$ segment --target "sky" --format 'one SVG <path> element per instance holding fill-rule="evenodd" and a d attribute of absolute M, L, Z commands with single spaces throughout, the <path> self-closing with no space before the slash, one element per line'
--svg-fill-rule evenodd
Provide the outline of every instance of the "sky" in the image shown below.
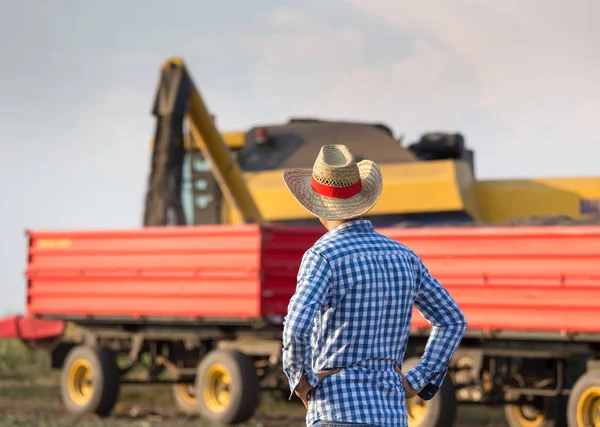
<path fill-rule="evenodd" d="M 478 179 L 599 175 L 600 139 L 597 123 L 600 106 L 600 31 L 596 17 L 600 15 L 600 1 L 531 0 L 527 1 L 434 0 L 422 2 L 404 0 L 202 1 L 113 0 L 95 1 L 62 0 L 19 0 L 0 3 L 0 188 L 3 204 L 0 214 L 0 313 L 25 311 L 26 229 L 128 228 L 141 226 L 154 122 L 150 112 L 161 63 L 170 56 L 183 57 L 220 130 L 243 130 L 257 124 L 285 122 L 292 116 L 383 122 L 411 143 L 426 131 L 461 132 L 475 153 Z"/>

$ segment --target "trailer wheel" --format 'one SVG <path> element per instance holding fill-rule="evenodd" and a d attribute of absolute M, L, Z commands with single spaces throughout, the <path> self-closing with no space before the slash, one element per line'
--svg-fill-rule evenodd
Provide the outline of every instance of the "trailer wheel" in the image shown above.
<path fill-rule="evenodd" d="M 198 400 L 196 396 L 195 388 L 193 384 L 185 383 L 176 383 L 178 384 L 173 384 L 172 389 L 173 397 L 178 408 L 182 412 L 189 415 L 194 415 L 199 413 L 199 409 Z"/>
<path fill-rule="evenodd" d="M 510 427 L 566 427 L 566 405 L 565 398 L 561 396 L 559 397 L 552 397 L 544 398 L 541 405 L 525 404 L 508 404 L 504 406 L 505 419 Z"/>
<path fill-rule="evenodd" d="M 452 427 L 455 421 L 457 408 L 456 391 L 452 383 L 451 378 L 447 376 L 435 397 L 429 401 L 425 401 L 416 396 L 411 399 L 407 399 L 406 403 L 409 427 Z M 419 361 L 418 357 L 404 360 L 402 370 L 406 372 L 416 366 Z"/>
<path fill-rule="evenodd" d="M 600 425 L 600 370 L 593 370 L 585 373 L 576 381 L 571 391 L 568 402 L 567 414 L 569 426 L 583 427 Z"/>
<path fill-rule="evenodd" d="M 259 403 L 260 391 L 259 381 L 254 364 L 251 358 L 238 351 L 226 350 L 212 350 L 199 364 L 196 380 L 196 395 L 198 399 L 200 413 L 208 419 L 222 423 L 229 424 L 243 422 L 252 417 Z"/>
<path fill-rule="evenodd" d="M 63 365 L 61 376 L 61 394 L 63 403 L 67 411 L 74 414 L 94 413 L 101 416 L 109 415 L 118 399 L 120 374 L 116 359 L 116 355 L 107 348 L 94 348 L 81 345 L 73 348 L 68 354 Z"/>

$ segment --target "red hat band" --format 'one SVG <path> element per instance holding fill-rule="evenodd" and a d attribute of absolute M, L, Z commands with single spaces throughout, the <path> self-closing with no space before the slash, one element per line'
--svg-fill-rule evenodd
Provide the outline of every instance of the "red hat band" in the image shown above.
<path fill-rule="evenodd" d="M 318 194 L 322 196 L 339 199 L 346 199 L 352 197 L 356 195 L 361 192 L 362 187 L 362 183 L 360 179 L 352 185 L 344 187 L 336 187 L 319 183 L 313 176 L 311 180 L 311 186 L 314 191 Z"/>

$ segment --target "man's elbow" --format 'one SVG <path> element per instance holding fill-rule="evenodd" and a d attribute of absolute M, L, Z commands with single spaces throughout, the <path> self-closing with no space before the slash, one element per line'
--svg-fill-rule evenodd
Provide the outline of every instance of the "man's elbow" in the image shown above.
<path fill-rule="evenodd" d="M 294 342 L 298 342 L 302 343 L 306 341 L 307 335 L 307 328 L 295 322 L 290 322 L 285 325 L 283 333 L 284 342 L 289 343 Z"/>
<path fill-rule="evenodd" d="M 464 314 L 458 307 L 454 307 L 452 310 L 447 312 L 445 320 L 439 325 L 445 327 L 448 331 L 452 331 L 452 333 L 461 337 L 465 334 L 468 327 L 468 323 Z"/>
<path fill-rule="evenodd" d="M 463 312 L 459 309 L 458 311 L 457 318 L 456 327 L 461 337 L 464 336 L 468 328 L 468 323 L 465 316 Z"/>

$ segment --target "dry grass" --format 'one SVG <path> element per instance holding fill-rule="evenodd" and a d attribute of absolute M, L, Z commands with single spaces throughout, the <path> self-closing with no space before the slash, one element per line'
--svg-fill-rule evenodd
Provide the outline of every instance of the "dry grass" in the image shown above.
<path fill-rule="evenodd" d="M 177 414 L 168 386 L 149 386 L 123 385 L 120 401 L 112 416 L 102 420 L 94 416 L 84 417 L 70 416 L 63 411 L 57 386 L 58 374 L 50 371 L 48 354 L 43 351 L 31 351 L 17 341 L 0 341 L 0 427 L 9 426 L 38 427 L 145 427 L 164 426 L 177 427 L 203 427 L 214 426 L 194 417 L 185 417 Z M 284 402 L 266 393 L 262 404 L 254 420 L 243 427 L 304 427 L 304 408 L 297 402 Z M 455 425 L 459 427 L 506 427 L 503 417 L 499 410 L 480 407 L 460 407 L 459 418 Z"/>

